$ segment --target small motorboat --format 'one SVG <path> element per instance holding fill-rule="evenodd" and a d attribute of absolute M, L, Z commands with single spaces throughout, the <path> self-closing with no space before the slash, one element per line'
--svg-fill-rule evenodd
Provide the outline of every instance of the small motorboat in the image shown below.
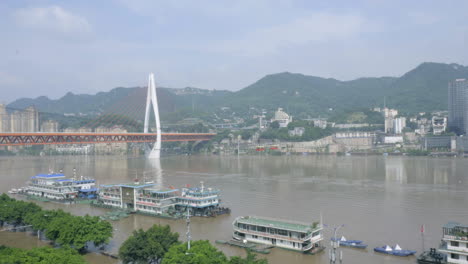
<path fill-rule="evenodd" d="M 21 190 L 22 189 L 17 189 L 13 188 L 7 192 L 10 194 L 18 194 Z"/>
<path fill-rule="evenodd" d="M 344 246 L 358 248 L 363 249 L 367 248 L 367 245 L 362 243 L 364 242 L 360 240 L 347 240 L 343 235 L 340 239 L 336 239 L 339 242 L 340 246 Z M 334 241 L 336 240 L 333 238 L 330 240 Z"/>
<path fill-rule="evenodd" d="M 410 250 L 403 250 L 398 244 L 393 248 L 388 245 L 374 248 L 375 253 L 376 252 L 393 255 L 398 256 L 408 256 L 413 255 L 417 252 L 416 251 Z"/>
<path fill-rule="evenodd" d="M 418 256 L 417 261 L 420 264 L 446 264 L 447 262 L 447 257 L 445 254 L 438 252 L 437 251 L 435 248 L 431 248 L 430 251 L 425 251 L 421 254 Z"/>

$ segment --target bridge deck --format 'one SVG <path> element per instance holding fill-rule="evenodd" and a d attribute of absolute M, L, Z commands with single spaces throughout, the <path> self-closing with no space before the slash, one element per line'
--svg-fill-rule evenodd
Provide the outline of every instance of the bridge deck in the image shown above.
<path fill-rule="evenodd" d="M 142 142 L 155 143 L 157 134 L 155 133 L 93 133 L 89 132 L 81 133 L 46 133 L 38 132 L 36 133 L 0 133 L 0 146 L 36 145 L 69 144 L 86 144 L 109 143 Z M 209 140 L 217 134 L 211 133 L 161 133 L 161 140 L 164 142 L 179 141 L 204 141 Z"/>

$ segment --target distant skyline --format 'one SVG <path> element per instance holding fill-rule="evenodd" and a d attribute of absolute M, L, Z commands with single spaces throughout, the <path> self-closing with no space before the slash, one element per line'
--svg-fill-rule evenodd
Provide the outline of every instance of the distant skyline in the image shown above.
<path fill-rule="evenodd" d="M 0 103 L 7 103 L 22 97 L 34 98 L 43 94 L 55 100 L 68 92 L 93 94 L 120 86 L 124 87 L 145 86 L 149 72 L 154 72 L 157 85 L 180 88 L 188 86 L 210 89 L 239 90 L 268 74 L 287 71 L 309 75 L 347 80 L 364 77 L 399 76 L 423 62 L 457 63 L 468 66 L 468 22 L 466 13 L 468 0 L 444 1 L 402 1 L 366 0 L 354 1 L 262 0 L 214 1 L 202 0 L 194 1 L 123 0 L 89 1 L 7 0 L 0 2 L 0 29 L 2 33 L 0 69 Z"/>

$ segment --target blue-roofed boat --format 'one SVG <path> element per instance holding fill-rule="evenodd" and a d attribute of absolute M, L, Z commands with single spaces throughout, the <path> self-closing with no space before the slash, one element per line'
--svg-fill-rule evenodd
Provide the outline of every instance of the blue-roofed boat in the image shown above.
<path fill-rule="evenodd" d="M 374 251 L 380 253 L 388 254 L 398 256 L 408 256 L 413 255 L 417 252 L 416 251 L 410 250 L 403 250 L 398 244 L 393 248 L 388 245 L 374 248 Z"/>
<path fill-rule="evenodd" d="M 62 173 L 51 173 L 49 174 L 39 174 L 31 177 L 27 187 L 25 187 L 22 193 L 31 196 L 60 201 L 68 201 L 80 198 L 83 199 L 93 199 L 97 197 L 98 189 L 95 187 L 96 183 L 95 179 L 82 176 L 78 178 L 75 176 L 72 178 L 68 178 Z"/>
<path fill-rule="evenodd" d="M 336 239 L 339 242 L 340 246 L 344 246 L 356 248 L 363 249 L 367 248 L 368 245 L 367 244 L 363 244 L 363 241 L 359 240 L 347 240 L 343 235 L 340 239 Z M 335 241 L 336 240 L 333 238 L 331 238 L 331 241 Z"/>

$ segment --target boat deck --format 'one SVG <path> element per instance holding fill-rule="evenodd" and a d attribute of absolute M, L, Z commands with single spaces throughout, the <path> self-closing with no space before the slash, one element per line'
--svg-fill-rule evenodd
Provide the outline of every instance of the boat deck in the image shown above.
<path fill-rule="evenodd" d="M 247 217 L 242 217 L 238 219 L 238 223 L 249 224 L 259 226 L 269 227 L 286 230 L 301 232 L 310 232 L 313 230 L 312 225 L 308 225 L 304 223 L 294 222 L 285 220 L 281 220 L 269 218 L 259 217 L 254 216 L 251 216 Z M 320 229 L 318 227 L 314 229 Z"/>

